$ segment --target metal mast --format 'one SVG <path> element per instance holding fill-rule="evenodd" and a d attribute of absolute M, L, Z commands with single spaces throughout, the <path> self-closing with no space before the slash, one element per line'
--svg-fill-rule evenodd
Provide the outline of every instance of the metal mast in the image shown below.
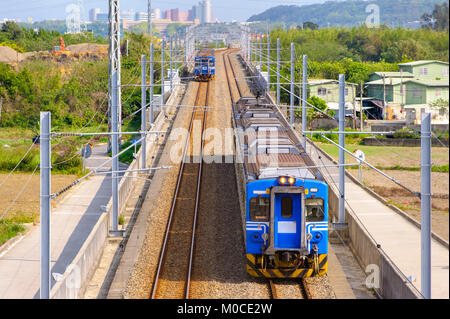
<path fill-rule="evenodd" d="M 121 90 L 120 86 L 121 80 L 120 72 L 121 68 L 120 37 L 120 27 L 119 0 L 109 0 L 109 34 L 110 38 L 109 59 L 109 92 L 108 94 L 110 115 L 111 131 L 113 133 L 120 133 L 121 121 Z M 119 201 L 118 192 L 118 185 L 119 181 L 117 171 L 119 171 L 119 163 L 117 155 L 119 150 L 119 140 L 120 138 L 118 134 L 113 134 L 111 137 L 111 146 L 113 159 L 112 166 L 112 231 L 115 232 L 118 230 Z"/>
<path fill-rule="evenodd" d="M 150 0 L 148 0 L 148 35 L 149 33 L 151 40 L 152 38 L 152 1 Z"/>

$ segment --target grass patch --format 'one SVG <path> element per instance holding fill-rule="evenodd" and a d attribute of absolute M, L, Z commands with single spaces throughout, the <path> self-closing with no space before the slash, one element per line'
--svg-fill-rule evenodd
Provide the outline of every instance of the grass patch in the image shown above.
<path fill-rule="evenodd" d="M 8 219 L 4 219 L 0 220 L 0 245 L 4 244 L 5 242 L 14 237 L 19 233 L 25 231 L 25 227 L 20 223 L 18 223 Z"/>

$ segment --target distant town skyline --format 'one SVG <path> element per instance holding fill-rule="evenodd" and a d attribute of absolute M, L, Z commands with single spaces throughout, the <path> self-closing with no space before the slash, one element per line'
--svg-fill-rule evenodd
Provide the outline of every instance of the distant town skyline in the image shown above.
<path fill-rule="evenodd" d="M 0 22 L 4 19 L 19 19 L 23 22 L 27 22 L 30 17 L 33 21 L 38 21 L 55 19 L 62 20 L 66 18 L 67 14 L 65 11 L 66 5 L 78 2 L 75 0 L 0 0 Z M 326 0 L 289 0 L 285 1 L 279 0 L 229 0 L 225 1 L 215 0 L 211 0 L 212 9 L 214 13 L 214 18 L 219 20 L 228 22 L 234 20 L 241 21 L 245 21 L 252 15 L 260 13 L 269 8 L 279 5 L 303 5 L 315 3 L 322 3 Z M 188 11 L 200 1 L 198 0 L 174 1 L 166 1 L 162 0 L 158 1 L 152 0 L 152 7 L 164 10 L 179 8 L 182 11 Z M 107 12 L 108 8 L 108 0 L 84 0 L 84 17 L 87 22 L 89 19 L 89 11 L 94 8 L 100 8 L 102 12 Z M 135 12 L 147 10 L 147 0 L 122 0 L 120 3 L 120 8 L 125 11 L 133 9 Z"/>

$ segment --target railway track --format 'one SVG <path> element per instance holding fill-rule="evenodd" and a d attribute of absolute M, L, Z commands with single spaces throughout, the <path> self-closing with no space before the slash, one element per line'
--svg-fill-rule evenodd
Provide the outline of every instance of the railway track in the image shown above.
<path fill-rule="evenodd" d="M 294 282 L 293 283 L 289 288 L 293 287 L 291 286 L 296 286 L 297 291 L 296 295 L 297 295 L 302 299 L 313 299 L 308 286 L 305 279 L 301 279 L 300 281 Z M 281 282 L 277 284 L 274 280 L 270 279 L 268 281 L 268 285 L 271 299 L 283 299 L 283 294 L 279 292 L 281 292 L 286 288 L 281 285 Z M 282 283 L 286 284 L 286 280 Z"/>
<path fill-rule="evenodd" d="M 235 70 L 231 61 L 230 54 L 228 51 L 226 54 L 225 52 L 223 59 L 225 72 L 231 99 L 233 103 L 236 102 L 243 96 L 242 91 L 239 84 L 237 79 Z M 230 84 L 234 82 L 234 86 L 236 87 L 238 94 L 238 95 L 235 99 L 233 98 L 235 94 L 233 94 L 232 84 Z"/>
<path fill-rule="evenodd" d="M 172 203 L 166 230 L 151 294 L 151 299 L 189 299 L 190 284 L 195 248 L 195 241 L 202 176 L 204 132 L 206 127 L 207 111 L 203 108 L 194 108 L 189 126 L 189 132 L 185 143 L 175 191 Z M 200 82 L 194 106 L 208 106 L 209 82 L 204 83 Z M 201 136 L 196 135 L 198 125 L 201 126 Z"/>

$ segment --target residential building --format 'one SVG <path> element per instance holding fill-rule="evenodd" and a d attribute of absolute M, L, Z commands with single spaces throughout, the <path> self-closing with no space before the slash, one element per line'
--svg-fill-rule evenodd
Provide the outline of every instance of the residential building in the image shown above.
<path fill-rule="evenodd" d="M 339 105 L 339 82 L 335 80 L 327 79 L 308 79 L 309 96 L 315 96 L 323 100 L 327 103 L 328 109 L 334 110 L 338 117 Z M 357 86 L 356 84 L 347 82 L 345 89 L 346 111 L 346 115 L 352 115 L 356 112 L 360 112 L 360 107 L 359 103 L 356 103 L 356 92 Z"/>
<path fill-rule="evenodd" d="M 414 113 L 419 117 L 421 112 L 426 111 L 431 111 L 430 104 L 440 99 L 449 101 L 449 63 L 438 61 L 417 61 L 408 63 L 399 64 L 400 68 L 400 72 L 377 72 L 370 75 L 370 82 L 366 83 L 369 97 L 384 101 L 384 119 L 405 119 L 408 109 L 415 109 Z M 435 115 L 436 120 L 439 115 Z"/>

